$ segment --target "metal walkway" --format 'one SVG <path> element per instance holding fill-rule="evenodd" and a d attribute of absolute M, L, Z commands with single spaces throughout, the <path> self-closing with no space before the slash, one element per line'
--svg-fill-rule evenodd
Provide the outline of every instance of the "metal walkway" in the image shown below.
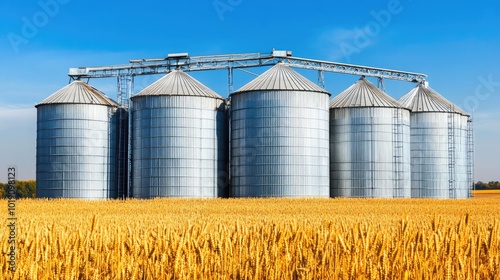
<path fill-rule="evenodd" d="M 68 74 L 72 79 L 117 77 L 118 101 L 123 107 L 128 108 L 128 99 L 132 96 L 134 80 L 134 76 L 160 74 L 165 74 L 175 69 L 187 72 L 192 71 L 215 70 L 228 69 L 228 91 L 232 93 L 233 79 L 233 70 L 252 67 L 271 66 L 281 62 L 294 67 L 318 71 L 318 84 L 324 88 L 324 72 L 330 72 L 362 76 L 377 77 L 379 81 L 379 87 L 384 88 L 384 79 L 389 79 L 416 83 L 425 81 L 428 76 L 424 74 L 379 68 L 302 58 L 293 57 L 291 51 L 273 50 L 269 53 L 252 53 L 197 56 L 191 56 L 187 53 L 170 54 L 164 58 L 142 59 L 130 60 L 128 64 L 97 67 L 86 67 L 70 68 Z"/>

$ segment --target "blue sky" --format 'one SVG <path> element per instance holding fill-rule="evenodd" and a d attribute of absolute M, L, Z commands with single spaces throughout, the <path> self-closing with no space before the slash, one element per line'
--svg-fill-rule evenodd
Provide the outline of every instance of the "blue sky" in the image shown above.
<path fill-rule="evenodd" d="M 500 135 L 500 3 L 493 1 L 460 2 L 415 0 L 363 1 L 289 1 L 235 0 L 183 1 L 141 1 L 139 5 L 112 1 L 42 0 L 38 1 L 0 1 L 0 182 L 5 182 L 7 165 L 18 166 L 18 179 L 35 179 L 36 111 L 35 104 L 67 84 L 69 80 L 67 73 L 69 67 L 107 65 L 128 63 L 129 59 L 163 57 L 169 53 L 188 52 L 193 55 L 257 52 L 268 52 L 273 48 L 293 51 L 294 56 L 326 60 L 417 72 L 428 74 L 431 87 L 467 111 L 474 111 L 476 155 L 475 180 L 500 180 L 499 168 L 500 150 L 496 142 Z M 196 78 L 222 95 L 227 97 L 226 72 L 191 73 Z M 326 88 L 335 96 L 360 77 L 326 73 Z M 386 92 L 396 99 L 413 88 L 414 84 L 386 80 Z M 89 82 L 116 100 L 116 80 L 102 79 Z M 235 75 L 235 89 L 243 85 L 254 77 L 238 71 Z M 143 77 L 136 80 L 136 91 L 153 82 L 157 77 Z M 315 81 L 316 72 L 298 71 Z M 258 74 L 266 69 L 251 69 Z"/>

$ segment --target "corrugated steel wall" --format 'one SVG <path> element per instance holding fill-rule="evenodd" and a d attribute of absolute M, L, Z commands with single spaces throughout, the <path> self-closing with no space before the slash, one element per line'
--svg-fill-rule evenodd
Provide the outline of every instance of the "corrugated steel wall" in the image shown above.
<path fill-rule="evenodd" d="M 58 197 L 96 199 L 105 198 L 113 198 L 117 197 L 116 174 L 116 108 L 110 106 L 83 104 L 48 104 L 37 107 L 37 150 L 36 165 L 37 197 Z"/>
<path fill-rule="evenodd" d="M 454 119 L 453 123 L 455 142 L 453 145 L 455 148 L 455 172 L 454 185 L 450 194 L 450 198 L 467 198 L 471 197 L 471 186 L 469 185 L 468 170 L 467 148 L 468 142 L 467 132 L 468 128 L 467 124 L 468 116 L 458 114 L 454 114 Z"/>
<path fill-rule="evenodd" d="M 129 192 L 129 183 L 130 179 L 129 172 L 129 165 L 130 161 L 129 156 L 129 113 L 128 109 L 122 108 L 118 108 L 116 114 L 117 129 L 116 150 L 116 162 L 117 192 L 117 198 L 122 198 L 130 197 Z"/>
<path fill-rule="evenodd" d="M 166 197 L 216 197 L 227 196 L 228 187 L 227 176 L 229 144 L 228 131 L 228 117 L 223 100 L 214 98 L 195 96 L 161 96 L 138 96 L 132 99 L 132 196 L 139 198 Z"/>
<path fill-rule="evenodd" d="M 424 113 L 411 113 L 411 147 L 412 197 L 419 198 L 429 197 L 430 198 L 449 198 L 450 181 L 449 166 L 448 124 L 448 113 L 439 113 L 426 112 Z"/>
<path fill-rule="evenodd" d="M 409 110 L 398 108 L 357 107 L 351 108 L 331 108 L 330 113 L 330 123 L 331 197 L 410 197 L 410 115 Z"/>
<path fill-rule="evenodd" d="M 420 112 L 411 114 L 411 161 L 412 183 L 412 197 L 419 198 L 465 198 L 470 197 L 470 189 L 467 174 L 467 117 L 456 113 L 438 112 Z"/>
<path fill-rule="evenodd" d="M 232 196 L 237 197 L 329 197 L 329 131 L 328 123 L 329 111 L 328 107 L 329 97 L 327 93 L 300 91 L 270 91 L 259 91 L 239 92 L 231 95 L 231 174 Z"/>

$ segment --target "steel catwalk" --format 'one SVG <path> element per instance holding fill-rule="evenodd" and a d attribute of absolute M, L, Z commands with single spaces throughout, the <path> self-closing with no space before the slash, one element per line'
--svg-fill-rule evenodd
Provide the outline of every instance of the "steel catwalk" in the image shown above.
<path fill-rule="evenodd" d="M 60 198 L 104 199 L 117 197 L 116 148 L 116 118 L 117 104 L 102 93 L 87 84 L 80 81 L 75 81 L 37 105 L 37 134 L 36 165 L 37 197 Z"/>
<path fill-rule="evenodd" d="M 188 75 L 180 71 L 173 71 L 148 87 L 132 98 L 132 196 L 139 198 L 168 197 L 198 197 L 208 198 L 223 197 L 228 195 L 228 164 L 229 142 L 228 129 L 229 123 L 225 100 L 221 97 Z"/>
<path fill-rule="evenodd" d="M 469 181 L 467 169 L 468 165 L 467 151 L 468 143 L 468 115 L 429 87 L 420 84 L 401 98 L 400 102 L 413 110 L 411 114 L 411 172 L 412 198 L 467 198 L 471 196 Z"/>
<path fill-rule="evenodd" d="M 358 82 L 336 97 L 331 101 L 330 118 L 330 153 L 331 167 L 330 181 L 332 197 L 375 197 L 379 198 L 410 197 L 411 193 L 410 178 L 410 111 L 402 106 L 389 96 L 377 88 L 363 77 Z"/>
<path fill-rule="evenodd" d="M 231 174 L 232 196 L 237 197 L 329 197 L 329 176 L 328 109 L 329 93 L 297 73 L 285 65 L 278 64 L 231 95 Z"/>

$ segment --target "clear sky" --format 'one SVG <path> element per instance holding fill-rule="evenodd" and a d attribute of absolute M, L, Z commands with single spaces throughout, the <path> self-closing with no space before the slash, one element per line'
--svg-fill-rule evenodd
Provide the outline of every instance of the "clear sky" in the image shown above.
<path fill-rule="evenodd" d="M 124 1 L 29 0 L 25 1 L 0 1 L 0 182 L 5 182 L 8 164 L 18 168 L 18 179 L 35 179 L 36 113 L 35 104 L 67 84 L 69 80 L 67 75 L 69 67 L 110 65 L 127 63 L 130 59 L 164 57 L 169 53 L 184 52 L 194 55 L 258 52 L 270 52 L 272 48 L 293 51 L 294 56 L 326 60 L 417 72 L 428 74 L 430 86 L 454 103 L 474 115 L 476 161 L 475 179 L 485 181 L 500 180 L 500 149 L 497 142 L 500 138 L 500 5 L 497 0 L 475 1 L 386 0 L 380 1 L 266 1 L 259 0 L 151 1 L 128 2 Z M 191 73 L 196 78 L 222 95 L 227 96 L 226 71 Z M 354 76 L 326 73 L 326 88 L 335 96 L 359 78 Z M 415 84 L 386 80 L 386 92 L 396 99 L 413 88 Z M 116 79 L 95 79 L 89 82 L 116 100 Z M 235 76 L 235 89 L 254 78 L 247 73 L 237 72 Z M 136 80 L 136 92 L 159 77 L 144 77 Z M 309 71 L 298 71 L 315 81 L 317 73 Z M 260 73 L 265 69 L 252 69 L 256 74 Z"/>

